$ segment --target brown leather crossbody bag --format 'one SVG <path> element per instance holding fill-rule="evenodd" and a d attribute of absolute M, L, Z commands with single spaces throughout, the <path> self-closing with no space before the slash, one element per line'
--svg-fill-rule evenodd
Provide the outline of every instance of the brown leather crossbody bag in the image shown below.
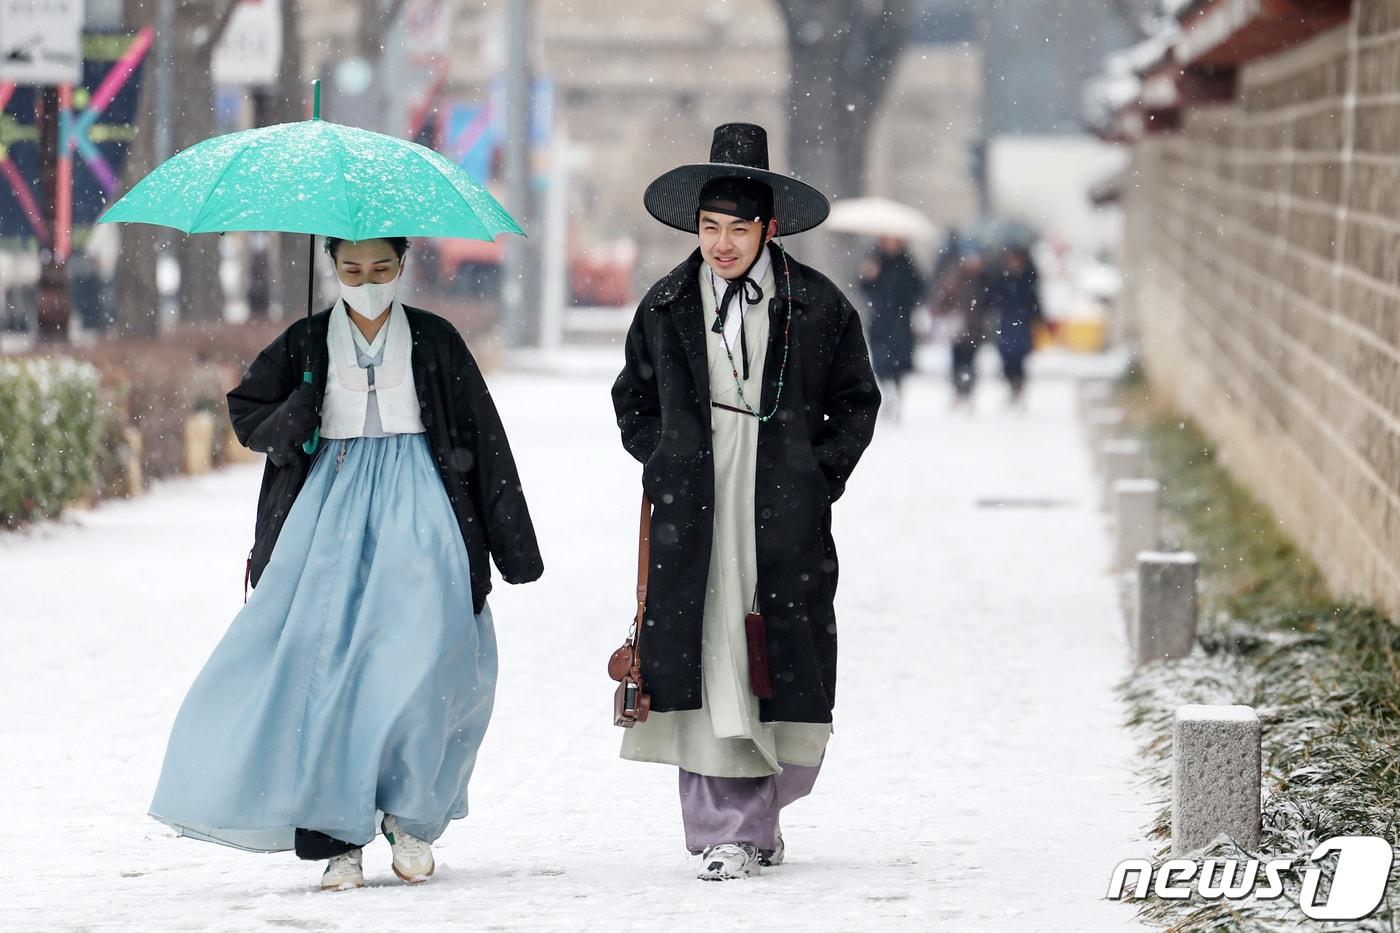
<path fill-rule="evenodd" d="M 613 652 L 608 662 L 608 675 L 618 682 L 614 699 L 614 724 L 629 729 L 637 722 L 645 722 L 650 712 L 651 698 L 645 689 L 640 667 L 639 638 L 645 615 L 649 561 L 649 535 L 652 506 L 645 492 L 642 497 L 639 533 L 636 597 L 636 612 L 623 645 Z"/>

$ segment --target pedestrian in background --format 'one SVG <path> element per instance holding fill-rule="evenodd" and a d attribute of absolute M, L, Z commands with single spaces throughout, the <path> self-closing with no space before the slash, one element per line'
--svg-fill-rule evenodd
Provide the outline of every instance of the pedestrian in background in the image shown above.
<path fill-rule="evenodd" d="M 975 357 L 994 326 L 994 310 L 991 303 L 990 284 L 984 259 L 975 246 L 964 242 L 962 255 L 956 265 L 950 266 L 938 283 L 932 308 L 935 318 L 942 321 L 949 340 L 951 353 L 951 378 L 954 391 L 953 401 L 954 407 L 970 408 L 976 381 Z"/>
<path fill-rule="evenodd" d="M 1037 271 L 1028 249 L 1023 246 L 1012 246 L 1003 251 L 1001 263 L 992 277 L 992 298 L 997 319 L 997 347 L 1002 360 L 1003 372 L 1010 389 L 1010 403 L 1014 406 L 1023 405 L 1026 379 L 1026 361 L 1034 349 L 1035 330 L 1037 326 L 1048 326 L 1040 299 Z"/>
<path fill-rule="evenodd" d="M 959 262 L 963 253 L 963 235 L 955 228 L 950 228 L 943 243 L 936 252 L 931 273 L 929 279 L 935 289 L 946 273 Z"/>
<path fill-rule="evenodd" d="M 868 326 L 869 345 L 873 369 L 882 386 L 882 413 L 898 421 L 902 400 L 901 387 L 904 377 L 914 369 L 914 337 L 912 325 L 913 312 L 924 299 L 925 282 L 903 239 L 886 236 L 878 238 L 875 248 L 860 267 L 860 286 L 866 297 L 870 310 Z"/>

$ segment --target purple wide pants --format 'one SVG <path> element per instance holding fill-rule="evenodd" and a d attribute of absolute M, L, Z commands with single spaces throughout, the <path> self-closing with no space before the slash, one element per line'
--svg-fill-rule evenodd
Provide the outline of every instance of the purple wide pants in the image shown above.
<path fill-rule="evenodd" d="M 775 850 L 781 808 L 811 793 L 821 767 L 784 764 L 782 773 L 759 778 L 732 778 L 701 775 L 679 769 L 679 788 L 687 848 L 693 854 L 700 854 L 709 846 L 727 843 L 749 843 L 765 853 Z"/>

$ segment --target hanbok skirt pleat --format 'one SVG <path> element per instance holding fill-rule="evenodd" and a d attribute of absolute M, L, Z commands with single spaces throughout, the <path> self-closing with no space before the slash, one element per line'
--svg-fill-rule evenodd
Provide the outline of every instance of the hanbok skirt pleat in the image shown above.
<path fill-rule="evenodd" d="M 193 684 L 176 718 L 150 813 L 182 834 L 253 851 L 290 851 L 299 826 L 359 845 L 373 840 L 380 813 L 393 813 L 412 836 L 435 841 L 450 821 L 467 815 L 467 787 L 491 713 L 497 675 L 496 642 L 489 608 L 474 616 L 467 552 L 424 434 L 324 441 L 256 589 Z"/>

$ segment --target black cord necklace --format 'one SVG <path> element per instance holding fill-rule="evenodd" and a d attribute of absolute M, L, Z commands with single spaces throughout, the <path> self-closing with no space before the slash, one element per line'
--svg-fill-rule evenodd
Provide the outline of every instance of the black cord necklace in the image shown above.
<path fill-rule="evenodd" d="M 742 380 L 727 337 L 724 333 L 722 307 L 714 281 L 715 275 L 713 269 L 709 269 L 711 292 L 716 304 L 716 321 L 711 329 L 721 336 L 739 397 L 745 411 L 758 419 L 760 423 L 766 423 L 774 417 L 778 409 L 784 387 L 790 347 L 790 334 L 793 309 L 791 276 L 786 252 L 780 241 L 774 241 L 783 259 L 783 274 L 786 292 L 786 308 L 783 355 L 779 371 L 778 388 L 773 407 L 766 415 L 756 411 L 747 399 L 744 390 L 744 382 L 749 378 L 748 357 L 742 317 L 740 326 L 741 352 L 743 356 L 744 375 Z M 763 291 L 754 283 L 761 299 Z"/>
<path fill-rule="evenodd" d="M 731 302 L 738 296 L 740 305 L 740 323 L 739 330 L 744 381 L 749 380 L 749 354 L 746 331 L 747 308 L 757 305 L 765 295 L 761 285 L 750 276 L 762 257 L 765 244 L 741 275 L 732 280 L 728 280 L 722 301 L 718 296 L 715 284 L 716 273 L 713 268 L 709 268 L 711 292 L 715 300 L 717 317 L 711 328 L 712 332 L 725 337 L 726 348 L 728 343 L 725 333 L 725 326 Z"/>

